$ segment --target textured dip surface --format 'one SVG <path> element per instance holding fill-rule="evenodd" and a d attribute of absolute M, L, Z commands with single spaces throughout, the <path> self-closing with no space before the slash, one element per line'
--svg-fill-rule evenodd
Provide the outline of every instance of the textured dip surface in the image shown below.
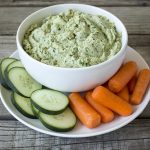
<path fill-rule="evenodd" d="M 121 48 L 121 33 L 117 33 L 114 23 L 109 21 L 107 18 L 99 15 L 92 15 L 81 12 L 74 10 L 68 10 L 68 11 L 61 13 L 57 15 L 47 17 L 39 24 L 33 24 L 27 31 L 24 36 L 23 43 L 23 47 L 27 53 L 35 59 L 44 63 L 47 64 L 60 67 L 74 68 L 85 67 L 93 65 L 98 64 L 107 60 L 114 56 Z"/>

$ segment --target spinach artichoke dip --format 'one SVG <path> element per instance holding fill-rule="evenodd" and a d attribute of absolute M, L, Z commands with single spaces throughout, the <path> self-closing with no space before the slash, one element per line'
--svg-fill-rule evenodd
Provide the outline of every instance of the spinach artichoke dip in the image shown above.
<path fill-rule="evenodd" d="M 106 17 L 98 15 L 93 15 L 74 10 L 68 10 L 68 11 L 61 13 L 57 15 L 50 16 L 44 19 L 41 24 L 33 24 L 27 31 L 24 36 L 23 43 L 23 47 L 27 53 L 35 59 L 46 64 L 60 67 L 73 68 L 77 68 L 90 66 L 98 64 L 107 60 L 114 56 L 121 48 L 121 33 L 117 33 L 114 23 L 109 21 Z"/>

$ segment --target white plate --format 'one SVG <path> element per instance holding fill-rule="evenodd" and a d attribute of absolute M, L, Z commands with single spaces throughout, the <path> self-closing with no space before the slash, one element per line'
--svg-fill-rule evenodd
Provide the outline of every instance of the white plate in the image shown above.
<path fill-rule="evenodd" d="M 149 87 L 142 102 L 140 105 L 134 106 L 134 113 L 131 115 L 127 117 L 116 117 L 112 122 L 104 124 L 94 129 L 89 129 L 84 126 L 78 121 L 77 125 L 76 126 L 72 131 L 68 132 L 62 132 L 64 133 L 59 132 L 55 132 L 50 130 L 43 126 L 39 120 L 37 119 L 30 119 L 24 116 L 19 112 L 17 110 L 13 105 L 11 102 L 10 97 L 11 92 L 10 92 L 1 86 L 0 88 L 1 94 L 1 100 L 4 105 L 6 108 L 14 117 L 25 125 L 35 130 L 46 134 L 63 137 L 71 137 L 69 138 L 78 137 L 87 137 L 99 135 L 107 133 L 113 131 L 122 127 L 129 123 L 133 120 L 138 116 L 140 115 L 147 105 L 150 99 L 150 89 Z M 127 53 L 125 58 L 125 62 L 131 60 L 135 61 L 137 63 L 139 70 L 143 68 L 149 68 L 148 66 L 142 57 L 134 50 L 130 47 L 127 48 Z M 12 57 L 19 58 L 18 53 L 17 51 L 10 56 Z"/>

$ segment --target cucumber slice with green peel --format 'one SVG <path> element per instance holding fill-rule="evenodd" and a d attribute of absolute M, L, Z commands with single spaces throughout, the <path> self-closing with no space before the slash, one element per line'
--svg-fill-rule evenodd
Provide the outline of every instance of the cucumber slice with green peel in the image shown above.
<path fill-rule="evenodd" d="M 23 114 L 25 116 L 29 118 L 36 119 L 37 118 L 33 112 L 32 110 L 32 106 L 30 98 L 27 98 L 20 95 L 14 92 L 13 91 L 12 96 L 11 98 L 12 102 L 19 112 Z"/>
<path fill-rule="evenodd" d="M 15 68 L 11 68 L 8 72 L 8 81 L 10 86 L 12 90 L 21 95 L 26 97 L 30 97 L 33 91 L 35 91 L 42 88 L 42 85 L 40 84 L 31 77 L 24 68 L 20 67 L 13 67 Z"/>
<path fill-rule="evenodd" d="M 39 114 L 39 118 L 41 122 L 42 122 L 44 126 L 54 131 L 60 132 L 64 132 L 72 130 L 75 127 L 76 123 L 76 117 L 69 107 L 65 109 L 64 112 L 60 113 L 62 114 L 55 115 L 51 115 L 45 114 L 41 112 Z"/>
<path fill-rule="evenodd" d="M 32 105 L 32 110 L 35 116 L 38 118 L 39 114 L 40 111 L 35 107 Z"/>
<path fill-rule="evenodd" d="M 8 80 L 8 72 L 11 68 L 16 67 L 23 67 L 22 63 L 20 62 L 22 61 L 17 60 L 15 61 L 14 61 L 8 65 L 4 72 L 5 78 L 5 83 L 10 87 Z"/>
<path fill-rule="evenodd" d="M 3 86 L 8 89 L 10 89 L 10 88 L 5 81 L 6 81 L 5 77 L 5 73 L 4 73 L 8 65 L 13 62 L 17 60 L 18 59 L 12 58 L 5 58 L 1 60 L 0 67 L 0 81 Z"/>
<path fill-rule="evenodd" d="M 5 71 L 9 71 L 11 68 L 16 67 L 24 67 L 20 60 L 16 60 L 18 61 L 15 61 L 8 65 Z"/>
<path fill-rule="evenodd" d="M 0 59 L 0 85 L 2 82 L 2 78 L 1 67 L 1 63 L 3 59 Z"/>
<path fill-rule="evenodd" d="M 40 90 L 34 91 L 31 96 L 31 103 L 38 109 L 42 112 L 46 114 L 55 114 L 55 115 L 63 112 L 67 107 L 69 103 L 68 97 L 65 95 L 57 91 L 46 89 L 42 89 Z"/>

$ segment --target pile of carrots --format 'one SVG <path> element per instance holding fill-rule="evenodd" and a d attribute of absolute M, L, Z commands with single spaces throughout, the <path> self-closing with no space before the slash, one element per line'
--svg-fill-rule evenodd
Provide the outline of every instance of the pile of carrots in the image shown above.
<path fill-rule="evenodd" d="M 80 96 L 80 94 L 78 93 L 73 93 L 69 94 L 70 106 L 76 115 L 83 124 L 89 128 L 94 128 L 100 125 L 102 123 L 100 122 L 106 123 L 111 121 L 115 118 L 115 114 L 117 114 L 121 116 L 128 116 L 132 114 L 133 112 L 132 104 L 137 105 L 141 103 L 147 88 L 150 81 L 150 70 L 148 69 L 144 69 L 139 72 L 138 76 L 136 76 L 137 72 L 137 65 L 134 61 L 130 61 L 126 63 L 125 63 L 113 77 L 106 83 L 102 85 L 97 87 L 93 90 L 85 93 L 84 97 Z"/>

